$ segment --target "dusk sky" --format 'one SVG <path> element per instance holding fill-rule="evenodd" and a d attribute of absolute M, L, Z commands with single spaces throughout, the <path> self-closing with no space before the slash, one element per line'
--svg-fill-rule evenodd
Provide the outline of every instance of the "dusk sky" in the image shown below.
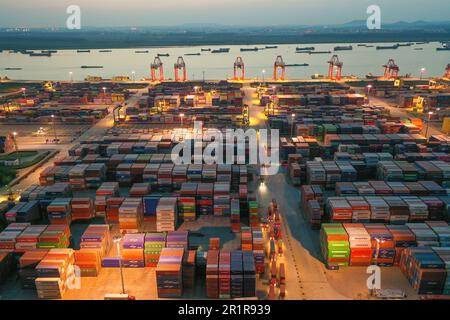
<path fill-rule="evenodd" d="M 366 8 L 372 4 L 380 5 L 382 12 L 382 22 L 386 23 L 400 21 L 413 21 L 417 20 L 438 21 L 450 20 L 450 9 L 449 0 L 297 0 L 161 0 L 21 0 L 0 0 L 0 27 L 64 27 L 67 17 L 66 10 L 67 6 L 75 4 L 80 6 L 82 10 L 82 26 L 170 26 L 188 23 L 214 23 L 230 25 L 291 25 L 300 24 L 317 25 L 343 23 L 355 20 L 363 20 L 367 19 Z"/>

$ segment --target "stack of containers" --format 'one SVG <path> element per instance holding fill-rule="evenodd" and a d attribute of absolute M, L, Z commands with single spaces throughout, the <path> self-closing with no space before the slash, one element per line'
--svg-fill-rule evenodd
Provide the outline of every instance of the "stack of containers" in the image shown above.
<path fill-rule="evenodd" d="M 17 237 L 28 227 L 31 225 L 28 223 L 13 223 L 7 226 L 0 234 L 0 251 L 3 252 L 13 252 L 15 251 L 16 241 Z"/>
<path fill-rule="evenodd" d="M 236 233 L 240 232 L 241 228 L 240 223 L 240 203 L 238 199 L 232 199 L 231 202 L 231 213 L 230 217 L 231 231 L 235 233 Z"/>
<path fill-rule="evenodd" d="M 106 200 L 106 205 L 105 222 L 108 224 L 118 224 L 119 222 L 119 210 L 121 206 L 125 199 L 126 198 L 118 197 L 108 197 Z"/>
<path fill-rule="evenodd" d="M 30 250 L 36 250 L 40 235 L 44 232 L 47 227 L 46 225 L 31 225 L 26 228 L 21 234 L 16 237 L 15 250 L 17 252 L 26 252 Z"/>
<path fill-rule="evenodd" d="M 421 199 L 427 206 L 428 207 L 429 219 L 433 220 L 437 220 L 442 219 L 443 216 L 444 204 L 439 198 L 430 196 L 431 197 L 421 197 Z"/>
<path fill-rule="evenodd" d="M 36 289 L 35 281 L 38 276 L 37 272 L 36 267 L 44 258 L 47 254 L 49 250 L 41 249 L 27 251 L 20 257 L 19 262 L 19 274 L 21 285 L 23 289 Z"/>
<path fill-rule="evenodd" d="M 38 277 L 36 278 L 35 283 L 38 297 L 41 299 L 61 299 L 63 296 L 67 289 L 67 281 L 74 275 L 74 253 L 73 249 L 51 249 L 36 267 Z"/>
<path fill-rule="evenodd" d="M 118 182 L 104 182 L 96 191 L 95 206 L 95 210 L 96 214 L 100 216 L 104 216 L 106 213 L 107 202 L 106 202 L 109 197 L 115 197 L 119 195 L 119 186 Z"/>
<path fill-rule="evenodd" d="M 438 237 L 439 245 L 441 247 L 450 247 L 450 226 L 444 221 L 427 221 L 426 224 L 435 232 Z"/>
<path fill-rule="evenodd" d="M 202 215 L 212 215 L 214 211 L 213 212 L 214 194 L 214 184 L 212 183 L 199 183 L 197 187 L 197 197 L 196 201 L 197 205 L 197 212 Z"/>
<path fill-rule="evenodd" d="M 196 217 L 196 205 L 195 196 L 191 197 L 185 196 L 181 196 L 179 197 L 178 198 L 178 205 L 179 211 L 184 221 L 195 221 Z"/>
<path fill-rule="evenodd" d="M 248 203 L 249 219 L 249 223 L 250 227 L 258 227 L 260 222 L 258 206 L 258 203 L 254 197 L 249 197 Z"/>
<path fill-rule="evenodd" d="M 142 199 L 138 198 L 126 198 L 121 205 L 119 209 L 119 227 L 121 232 L 130 233 L 138 233 L 142 223 L 143 217 L 143 208 Z"/>
<path fill-rule="evenodd" d="M 162 249 L 158 264 L 156 268 L 156 272 L 157 292 L 159 298 L 178 298 L 182 296 L 183 289 L 182 284 L 182 262 L 183 258 L 184 250 L 183 248 L 166 248 Z"/>
<path fill-rule="evenodd" d="M 345 198 L 329 197 L 327 200 L 327 205 L 330 217 L 331 222 L 351 222 L 352 218 L 352 208 L 348 202 Z"/>
<path fill-rule="evenodd" d="M 147 195 L 150 194 L 150 184 L 148 183 L 134 183 L 130 189 L 129 192 L 129 196 L 132 197 L 142 197 Z"/>
<path fill-rule="evenodd" d="M 446 270 L 446 266 L 437 253 L 430 247 L 417 247 L 413 248 L 406 248 L 403 252 L 400 262 L 400 268 L 410 283 L 412 287 L 416 290 L 418 294 L 425 294 L 438 295 L 442 294 L 445 284 L 447 275 Z"/>
<path fill-rule="evenodd" d="M 184 290 L 189 289 L 194 289 L 195 282 L 195 278 L 196 256 L 196 251 L 194 250 L 184 251 L 183 262 L 183 268 L 182 272 L 183 284 L 183 288 Z"/>
<path fill-rule="evenodd" d="M 265 258 L 264 251 L 264 246 L 263 233 L 260 227 L 259 228 L 253 229 L 252 232 L 252 243 L 255 262 L 255 266 L 257 274 L 258 273 L 262 273 L 265 271 L 265 267 L 264 258 Z"/>
<path fill-rule="evenodd" d="M 241 298 L 243 295 L 243 268 L 242 251 L 231 251 L 231 266 L 230 270 L 231 276 L 231 298 Z"/>
<path fill-rule="evenodd" d="M 406 223 L 407 226 L 415 236 L 417 243 L 418 246 L 422 247 L 439 247 L 439 239 L 437 234 L 425 223 Z"/>
<path fill-rule="evenodd" d="M 188 166 L 186 165 L 175 165 L 173 169 L 172 178 L 173 186 L 177 191 L 187 180 L 187 170 Z"/>
<path fill-rule="evenodd" d="M 72 190 L 85 190 L 87 187 L 85 179 L 85 174 L 86 170 L 89 166 L 89 164 L 77 164 L 70 169 L 69 174 L 69 182 Z"/>
<path fill-rule="evenodd" d="M 428 217 L 428 208 L 426 204 L 419 198 L 416 196 L 404 196 L 403 195 L 402 200 L 407 204 L 409 213 L 409 222 L 421 222 L 425 221 Z"/>
<path fill-rule="evenodd" d="M 34 222 L 38 221 L 41 217 L 40 210 L 39 201 L 34 200 L 26 202 L 21 202 L 12 208 L 7 212 L 5 214 L 6 219 L 8 223 L 17 222 L 19 223 Z"/>
<path fill-rule="evenodd" d="M 347 197 L 348 202 L 352 209 L 352 222 L 359 223 L 366 223 L 370 222 L 370 214 L 371 216 L 369 204 L 365 201 L 364 197 L 357 196 L 353 196 L 351 197 Z"/>
<path fill-rule="evenodd" d="M 147 267 L 155 267 L 157 266 L 162 249 L 166 246 L 166 233 L 145 233 L 144 253 L 145 265 Z"/>
<path fill-rule="evenodd" d="M 407 222 L 409 218 L 409 211 L 408 206 L 400 197 L 394 196 L 387 196 L 383 198 L 389 206 L 390 208 L 390 223 L 393 224 L 403 224 Z"/>
<path fill-rule="evenodd" d="M 214 215 L 219 216 L 229 215 L 230 213 L 230 184 L 226 182 L 218 182 L 214 183 Z"/>
<path fill-rule="evenodd" d="M 72 198 L 71 203 L 71 209 L 72 221 L 81 220 L 87 220 L 91 219 L 95 217 L 95 210 L 93 201 L 89 198 Z"/>
<path fill-rule="evenodd" d="M 207 297 L 213 299 L 217 299 L 219 296 L 219 250 L 208 250 L 207 258 L 206 275 L 206 287 Z"/>
<path fill-rule="evenodd" d="M 211 250 L 220 250 L 220 238 L 214 237 L 209 239 L 209 244 L 208 249 Z"/>
<path fill-rule="evenodd" d="M 158 173 L 160 165 L 159 163 L 148 163 L 144 169 L 143 176 L 143 182 L 149 183 L 151 187 L 152 190 L 156 189 L 156 187 L 158 183 Z"/>
<path fill-rule="evenodd" d="M 106 178 L 106 165 L 103 163 L 91 163 L 85 170 L 85 177 L 86 187 L 89 188 L 98 188 Z"/>
<path fill-rule="evenodd" d="M 188 231 L 173 231 L 167 233 L 166 243 L 166 247 L 169 248 L 183 248 L 188 251 L 189 243 L 189 235 Z"/>
<path fill-rule="evenodd" d="M 348 235 L 342 225 L 343 224 L 322 224 L 322 227 L 320 231 L 320 235 L 322 252 L 326 263 L 329 265 L 349 266 L 350 251 L 350 247 Z"/>
<path fill-rule="evenodd" d="M 434 251 L 440 258 L 444 263 L 445 266 L 446 276 L 443 288 L 442 294 L 445 295 L 450 295 L 450 248 L 446 247 L 440 247 L 438 248 L 434 247 L 433 249 Z"/>
<path fill-rule="evenodd" d="M 162 197 L 159 201 L 156 210 L 156 220 L 157 232 L 173 231 L 176 229 L 177 221 L 177 198 L 173 197 Z"/>
<path fill-rule="evenodd" d="M 49 225 L 41 234 L 38 239 L 37 248 L 45 249 L 66 248 L 70 245 L 70 239 L 71 235 L 69 225 Z"/>
<path fill-rule="evenodd" d="M 344 227 L 348 235 L 349 240 L 350 252 L 350 257 L 349 266 L 367 266 L 371 264 L 372 251 L 371 246 L 371 239 L 363 224 L 355 223 L 350 224 L 343 224 Z"/>
<path fill-rule="evenodd" d="M 80 250 L 75 251 L 75 264 L 80 268 L 81 276 L 98 276 L 101 268 L 101 261 L 103 257 L 107 255 L 111 246 L 111 238 L 108 225 L 98 225 L 90 224 L 82 235 L 80 245 Z"/>
<path fill-rule="evenodd" d="M 161 192 L 171 192 L 173 188 L 172 173 L 172 172 L 174 165 L 171 163 L 162 163 L 159 168 L 158 173 L 158 187 Z"/>
<path fill-rule="evenodd" d="M 219 298 L 223 299 L 227 299 L 231 298 L 231 259 L 230 252 L 220 251 L 219 256 L 218 281 L 219 279 Z"/>
<path fill-rule="evenodd" d="M 242 227 L 241 230 L 241 250 L 244 251 L 252 251 L 253 249 L 253 245 L 251 228 L 249 227 Z"/>
<path fill-rule="evenodd" d="M 381 266 L 392 266 L 394 263 L 396 251 L 394 245 L 394 240 L 393 236 L 386 226 L 382 224 L 364 224 L 365 227 L 370 236 L 372 245 L 372 263 Z"/>
<path fill-rule="evenodd" d="M 156 222 L 156 210 L 161 196 L 154 195 L 156 196 L 149 196 L 143 197 L 144 213 L 144 221 Z"/>
<path fill-rule="evenodd" d="M 413 247 L 418 246 L 414 235 L 409 228 L 405 225 L 388 225 L 387 227 L 391 234 L 392 234 L 396 253 L 395 252 L 395 256 L 394 265 L 399 265 L 401 256 L 403 251 L 408 247 Z"/>
<path fill-rule="evenodd" d="M 48 218 L 51 224 L 63 224 L 70 225 L 72 220 L 71 215 L 71 198 L 57 198 L 51 202 L 47 207 Z"/>
<path fill-rule="evenodd" d="M 243 263 L 243 297 L 252 297 L 256 296 L 256 276 L 255 263 L 252 251 L 242 251 Z"/>
<path fill-rule="evenodd" d="M 390 217 L 390 213 L 388 204 L 381 198 L 380 197 L 366 196 L 365 198 L 370 207 L 371 217 L 370 215 L 371 222 L 375 222 L 379 223 L 384 222 L 388 222 Z"/>
<path fill-rule="evenodd" d="M 141 268 L 145 267 L 144 255 L 145 233 L 134 233 L 132 234 L 127 234 L 123 237 L 122 242 L 122 266 L 128 268 Z"/>

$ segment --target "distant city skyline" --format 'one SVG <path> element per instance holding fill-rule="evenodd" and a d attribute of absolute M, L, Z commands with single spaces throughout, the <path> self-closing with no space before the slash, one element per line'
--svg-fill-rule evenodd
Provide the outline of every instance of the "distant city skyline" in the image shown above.
<path fill-rule="evenodd" d="M 103 27 L 134 26 L 172 26 L 196 23 L 251 26 L 274 25 L 328 25 L 345 23 L 354 20 L 367 20 L 366 8 L 370 5 L 377 5 L 381 7 L 382 23 L 391 23 L 399 21 L 441 21 L 450 20 L 450 11 L 449 0 L 431 0 L 427 1 L 419 0 L 339 0 L 225 0 L 221 2 L 210 0 L 167 0 L 163 1 L 149 0 L 129 0 L 125 1 L 113 0 L 106 1 L 94 0 L 21 0 L 14 2 L 7 0 L 0 0 L 0 27 L 27 27 L 31 28 L 42 27 L 64 28 L 67 19 L 66 8 L 70 5 L 77 5 L 81 7 L 82 13 L 82 26 Z"/>

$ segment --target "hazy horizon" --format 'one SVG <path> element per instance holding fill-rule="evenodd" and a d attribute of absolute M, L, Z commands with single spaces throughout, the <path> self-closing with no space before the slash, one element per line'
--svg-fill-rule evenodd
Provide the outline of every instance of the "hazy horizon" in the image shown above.
<path fill-rule="evenodd" d="M 37 3 L 33 0 L 19 0 L 15 2 L 0 0 L 0 27 L 5 28 L 25 27 L 32 28 L 61 28 L 65 27 L 67 17 L 66 8 L 70 5 L 77 5 L 81 7 L 82 13 L 82 26 L 88 27 L 123 27 L 127 26 L 146 27 L 157 26 L 166 27 L 187 24 L 211 24 L 245 26 L 322 25 L 342 24 L 355 20 L 367 20 L 366 8 L 370 5 L 375 4 L 381 7 L 382 23 L 392 23 L 400 21 L 412 22 L 417 20 L 432 21 L 450 21 L 450 8 L 448 0 L 399 0 L 395 1 L 389 0 L 316 0 L 312 1 L 308 0 L 227 0 L 221 3 L 208 0 L 168 0 L 161 2 L 149 0 L 129 0 L 125 2 L 116 0 L 105 1 L 93 0 L 41 0 Z"/>

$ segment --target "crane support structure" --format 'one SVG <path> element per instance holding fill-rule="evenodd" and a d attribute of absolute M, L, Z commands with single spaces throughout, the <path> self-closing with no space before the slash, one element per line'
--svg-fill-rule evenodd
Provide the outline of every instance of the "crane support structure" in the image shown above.
<path fill-rule="evenodd" d="M 447 65 L 444 76 L 445 78 L 449 78 L 450 80 L 450 63 L 448 64 Z"/>
<path fill-rule="evenodd" d="M 164 77 L 163 64 L 159 57 L 155 57 L 154 61 L 151 65 L 151 80 L 154 81 L 163 81 L 164 79 Z M 157 74 L 159 71 L 159 75 L 157 77 Z"/>
<path fill-rule="evenodd" d="M 331 80 L 341 80 L 342 78 L 342 72 L 343 62 L 340 61 L 338 57 L 338 55 L 333 55 L 331 59 L 328 62 L 329 66 L 328 71 L 328 78 Z"/>
<path fill-rule="evenodd" d="M 274 76 L 273 78 L 275 81 L 280 80 L 285 80 L 285 70 L 286 66 L 281 55 L 278 55 L 276 59 L 274 65 Z M 281 69 L 281 75 L 279 78 L 278 75 L 278 69 Z"/>
<path fill-rule="evenodd" d="M 187 79 L 186 65 L 184 60 L 183 57 L 179 56 L 174 66 L 175 81 L 186 81 Z M 182 70 L 182 78 L 180 78 L 179 71 Z"/>
<path fill-rule="evenodd" d="M 394 79 L 394 80 L 398 79 L 399 68 L 398 66 L 393 59 L 389 59 L 389 61 L 384 65 L 382 66 L 385 68 L 384 77 L 386 79 Z"/>
<path fill-rule="evenodd" d="M 236 59 L 236 61 L 234 63 L 234 75 L 233 79 L 236 80 L 244 80 L 245 78 L 245 66 L 242 57 L 238 56 Z M 238 71 L 239 69 L 240 71 L 240 76 L 239 78 Z"/>

